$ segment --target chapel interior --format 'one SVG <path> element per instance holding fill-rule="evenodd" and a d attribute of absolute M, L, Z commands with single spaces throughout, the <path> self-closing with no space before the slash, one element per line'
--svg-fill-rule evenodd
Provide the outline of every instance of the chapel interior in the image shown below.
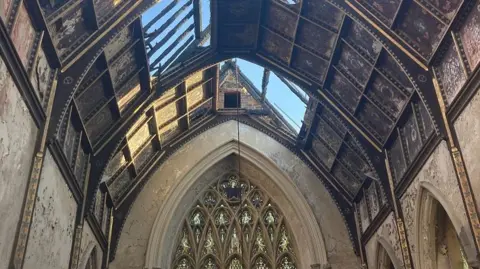
<path fill-rule="evenodd" d="M 0 0 L 0 269 L 480 269 L 480 0 Z"/>

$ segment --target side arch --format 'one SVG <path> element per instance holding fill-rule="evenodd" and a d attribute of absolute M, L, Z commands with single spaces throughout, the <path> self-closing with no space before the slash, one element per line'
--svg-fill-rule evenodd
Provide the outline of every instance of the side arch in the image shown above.
<path fill-rule="evenodd" d="M 100 268 L 100 263 L 99 256 L 100 255 L 96 254 L 96 243 L 94 242 L 90 242 L 87 246 L 84 252 L 83 254 L 82 252 L 78 265 L 77 269 L 90 269 L 88 268 L 87 268 L 87 264 L 93 254 L 94 257 L 95 269 Z"/>
<path fill-rule="evenodd" d="M 187 174 L 198 176 L 210 166 L 237 150 L 235 140 L 237 136 L 235 121 L 228 121 L 208 130 L 186 143 L 163 163 L 144 187 L 132 206 L 123 228 L 117 250 L 116 258 L 112 264 L 112 268 L 127 268 L 126 266 L 164 267 L 159 260 L 168 260 L 166 252 L 159 249 L 163 241 L 161 234 L 166 234 L 164 226 L 160 232 L 155 219 L 168 220 L 171 213 L 163 208 L 175 208 L 167 197 L 172 197 L 171 193 L 178 192 L 182 189 L 187 190 L 186 178 Z M 272 179 L 283 178 L 284 188 L 292 185 L 297 187 L 288 189 L 297 191 L 296 196 L 304 199 L 304 207 L 315 217 L 310 217 L 310 223 L 302 220 L 303 225 L 315 226 L 322 231 L 308 236 L 310 241 L 323 242 L 324 247 L 315 247 L 320 251 L 307 250 L 311 253 L 308 259 L 318 263 L 326 263 L 337 264 L 342 268 L 349 268 L 358 264 L 358 258 L 354 253 L 349 237 L 348 231 L 341 215 L 334 201 L 321 181 L 306 164 L 287 148 L 272 138 L 258 130 L 245 124 L 241 124 L 242 157 L 257 165 L 263 161 L 262 167 L 266 174 L 270 174 Z M 196 186 L 188 191 L 192 192 L 191 202 L 195 201 L 195 197 L 202 190 L 201 186 Z M 301 244 L 307 249 L 309 245 Z M 253 148 L 259 151 L 249 150 Z M 281 195 L 290 199 L 287 195 Z"/>
<path fill-rule="evenodd" d="M 380 256 L 380 251 L 384 251 L 391 261 L 392 262 L 395 269 L 399 269 L 403 268 L 403 264 L 396 256 L 393 247 L 383 236 L 379 236 L 377 239 L 376 259 L 375 260 L 374 265 L 378 267 L 378 263 Z M 379 269 L 377 268 L 372 268 L 375 269 Z"/>
<path fill-rule="evenodd" d="M 414 258 L 415 261 L 418 268 L 429 268 L 427 264 L 429 263 L 427 251 L 432 251 L 428 248 L 428 244 L 435 239 L 434 229 L 428 229 L 427 225 L 435 228 L 436 215 L 435 217 L 437 211 L 436 206 L 441 206 L 446 213 L 454 228 L 458 239 L 466 256 L 467 261 L 476 261 L 476 251 L 473 243 L 470 237 L 470 228 L 462 224 L 460 217 L 447 197 L 444 196 L 441 191 L 430 182 L 420 181 L 416 204 L 416 215 L 414 227 L 414 234 L 413 238 L 418 249 Z"/>

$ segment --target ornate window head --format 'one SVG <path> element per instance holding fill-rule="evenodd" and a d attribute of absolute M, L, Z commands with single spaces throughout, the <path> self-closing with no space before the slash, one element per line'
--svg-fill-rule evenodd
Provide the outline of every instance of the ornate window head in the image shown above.
<path fill-rule="evenodd" d="M 295 250 L 290 231 L 285 219 L 280 210 L 262 190 L 248 181 L 235 175 L 230 175 L 210 186 L 200 199 L 191 210 L 184 221 L 182 229 L 178 237 L 172 263 L 174 269 L 218 269 L 222 268 L 229 269 L 271 269 L 275 268 L 288 269 L 297 269 Z"/>

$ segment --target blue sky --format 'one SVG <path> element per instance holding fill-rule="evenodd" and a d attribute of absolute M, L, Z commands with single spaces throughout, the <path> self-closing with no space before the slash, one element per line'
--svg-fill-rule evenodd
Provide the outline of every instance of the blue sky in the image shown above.
<path fill-rule="evenodd" d="M 272 104 L 281 108 L 288 116 L 283 116 L 288 120 L 295 129 L 299 130 L 299 125 L 301 127 L 306 105 L 272 72 L 270 76 L 270 80 L 267 93 L 267 98 Z M 263 71 L 262 67 L 244 60 L 239 59 L 237 62 L 241 70 L 254 84 L 259 89 L 261 89 Z M 173 1 L 171 0 L 164 0 L 159 3 L 144 13 L 142 20 L 145 26 L 151 19 Z M 162 53 L 162 51 L 172 44 L 174 40 L 190 26 L 193 22 L 193 16 L 181 27 L 177 33 L 168 40 L 151 58 L 151 62 Z M 202 30 L 208 26 L 210 17 L 210 0 L 201 0 L 202 4 Z M 159 27 L 181 7 L 189 0 L 181 0 L 175 7 L 146 32 L 150 32 Z M 156 38 L 153 43 L 160 41 L 170 30 L 192 9 L 190 7 L 180 15 L 174 23 L 164 31 L 164 34 Z M 177 49 L 191 36 L 193 36 L 193 30 L 184 40 L 182 43 L 176 45 Z M 161 61 L 162 65 L 173 53 L 175 49 L 165 59 Z M 293 122 L 288 119 L 288 117 L 292 118 Z"/>

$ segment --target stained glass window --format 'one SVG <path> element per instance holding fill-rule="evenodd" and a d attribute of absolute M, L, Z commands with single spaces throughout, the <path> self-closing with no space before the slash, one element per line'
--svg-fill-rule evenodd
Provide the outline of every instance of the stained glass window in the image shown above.
<path fill-rule="evenodd" d="M 206 269 L 271 269 L 275 268 L 288 269 L 297 269 L 295 250 L 290 231 L 285 219 L 280 210 L 275 204 L 261 189 L 236 175 L 230 175 L 210 186 L 189 212 L 178 235 L 172 262 L 175 269 L 191 269 L 195 268 Z"/>

